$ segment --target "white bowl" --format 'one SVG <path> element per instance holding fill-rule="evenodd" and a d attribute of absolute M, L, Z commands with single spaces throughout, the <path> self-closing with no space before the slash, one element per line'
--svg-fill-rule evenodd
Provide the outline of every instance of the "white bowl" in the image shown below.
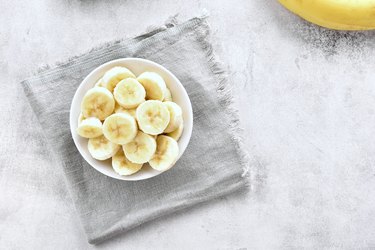
<path fill-rule="evenodd" d="M 134 181 L 146 179 L 156 176 L 162 173 L 151 168 L 149 164 L 145 164 L 139 172 L 129 176 L 121 176 L 114 171 L 111 165 L 111 159 L 104 161 L 100 161 L 93 158 L 90 154 L 87 147 L 88 139 L 80 137 L 76 131 L 78 124 L 78 118 L 81 111 L 80 106 L 83 97 L 88 90 L 93 87 L 98 80 L 103 76 L 105 72 L 115 66 L 123 66 L 129 69 L 137 76 L 146 71 L 156 72 L 162 76 L 171 92 L 174 101 L 183 109 L 184 129 L 181 137 L 178 142 L 179 148 L 178 160 L 184 152 L 189 142 L 191 136 L 193 124 L 193 117 L 192 106 L 188 95 L 184 87 L 174 74 L 162 66 L 154 62 L 139 58 L 124 58 L 111 61 L 104 64 L 93 70 L 82 82 L 76 91 L 71 104 L 70 115 L 70 126 L 73 139 L 78 150 L 84 159 L 94 168 L 103 174 L 116 179 L 130 181 Z"/>

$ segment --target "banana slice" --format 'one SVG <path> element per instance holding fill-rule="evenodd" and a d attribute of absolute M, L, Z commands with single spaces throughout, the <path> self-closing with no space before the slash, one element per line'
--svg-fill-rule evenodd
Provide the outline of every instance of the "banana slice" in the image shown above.
<path fill-rule="evenodd" d="M 132 117 L 136 119 L 136 111 L 135 107 L 134 109 L 125 109 L 125 108 L 121 106 L 116 103 L 115 108 L 115 113 L 125 113 L 131 115 Z"/>
<path fill-rule="evenodd" d="M 181 122 L 180 126 L 175 131 L 165 134 L 168 136 L 169 136 L 175 140 L 178 141 L 182 134 L 184 126 L 183 127 L 183 122 Z"/>
<path fill-rule="evenodd" d="M 127 159 L 125 155 L 124 154 L 123 150 L 118 150 L 118 151 L 112 158 L 112 166 L 115 171 L 116 172 L 121 175 L 125 175 L 124 176 L 133 174 L 137 172 L 142 168 L 143 164 L 139 164 L 133 163 Z"/>
<path fill-rule="evenodd" d="M 172 132 L 176 130 L 180 125 L 182 122 L 182 110 L 179 105 L 175 104 L 177 103 L 166 101 L 168 102 L 164 102 L 164 105 L 167 107 L 170 114 L 170 121 L 167 127 L 164 131 L 166 133 Z"/>
<path fill-rule="evenodd" d="M 102 79 L 103 83 L 101 84 L 110 91 L 113 92 L 113 90 L 118 83 L 122 80 L 128 78 L 136 78 L 136 76 L 128 69 L 124 67 L 117 66 L 107 71 L 104 75 Z"/>
<path fill-rule="evenodd" d="M 162 101 L 173 101 L 171 93 L 169 89 L 167 87 L 164 94 L 164 100 Z"/>
<path fill-rule="evenodd" d="M 153 135 L 161 134 L 165 129 L 168 125 L 170 120 L 170 115 L 167 106 L 163 102 L 154 100 L 146 101 L 139 105 L 136 111 L 136 116 L 140 129 L 145 133 Z"/>
<path fill-rule="evenodd" d="M 114 155 L 115 155 L 118 150 L 119 152 L 120 146 L 107 140 L 103 135 L 95 138 L 90 138 L 88 141 L 88 150 L 92 157 L 98 160 L 105 160 L 110 158 Z"/>
<path fill-rule="evenodd" d="M 98 118 L 94 117 L 90 117 L 85 119 L 78 125 L 77 129 L 77 133 L 82 137 L 87 138 L 94 138 L 99 136 L 103 134 L 102 131 L 102 124 L 100 120 Z"/>
<path fill-rule="evenodd" d="M 162 101 L 164 98 L 164 94 L 166 90 L 166 85 L 163 79 L 159 74 L 152 72 L 145 72 L 138 76 L 137 80 L 142 84 L 146 91 L 146 99 L 149 100 L 157 100 Z"/>
<path fill-rule="evenodd" d="M 137 135 L 132 142 L 131 142 L 127 144 L 123 145 L 123 150 L 127 159 L 134 163 L 142 164 L 147 162 L 151 159 L 154 154 L 156 150 L 156 142 L 153 136 L 144 133 L 140 131 L 139 131 Z"/>
<path fill-rule="evenodd" d="M 114 89 L 114 97 L 117 103 L 121 106 L 128 109 L 132 108 L 136 108 L 139 104 L 145 101 L 146 92 L 143 86 L 135 79 L 131 78 L 127 78 L 119 82 Z"/>
<path fill-rule="evenodd" d="M 125 108 L 124 113 L 131 115 L 135 120 L 136 118 L 136 109 L 126 109 Z"/>
<path fill-rule="evenodd" d="M 172 167 L 175 162 L 176 162 L 179 152 L 178 144 L 175 140 L 168 136 L 163 135 L 159 135 L 156 140 L 157 144 L 157 149 L 154 155 L 150 161 L 149 162 L 150 166 L 154 169 L 160 171 L 165 171 Z"/>
<path fill-rule="evenodd" d="M 81 112 L 78 118 L 78 126 L 85 118 Z"/>
<path fill-rule="evenodd" d="M 117 113 L 124 113 L 126 109 L 125 108 L 121 106 L 116 102 L 115 105 L 114 112 Z"/>
<path fill-rule="evenodd" d="M 113 113 L 115 102 L 113 96 L 111 92 L 105 88 L 101 87 L 95 87 L 87 91 L 87 92 L 83 98 L 81 105 L 81 111 L 84 117 L 96 117 L 100 120 L 104 120 L 108 116 Z"/>
<path fill-rule="evenodd" d="M 103 124 L 103 133 L 106 138 L 110 141 L 117 144 L 125 144 L 133 140 L 137 133 L 138 128 L 135 119 L 131 116 L 127 114 L 121 113 L 116 113 L 106 118 Z"/>
<path fill-rule="evenodd" d="M 103 87 L 103 79 L 101 78 L 95 83 L 95 87 Z"/>

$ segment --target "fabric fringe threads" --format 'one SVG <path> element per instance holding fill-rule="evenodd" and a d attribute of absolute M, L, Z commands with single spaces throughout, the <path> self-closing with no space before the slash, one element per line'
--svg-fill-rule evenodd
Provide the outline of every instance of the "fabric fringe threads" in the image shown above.
<path fill-rule="evenodd" d="M 206 55 L 210 64 L 210 68 L 213 73 L 216 77 L 218 84 L 217 91 L 219 95 L 219 101 L 225 112 L 230 121 L 229 125 L 231 134 L 231 138 L 234 142 L 235 147 L 237 152 L 240 157 L 240 161 L 243 169 L 242 177 L 249 179 L 251 178 L 250 167 L 250 158 L 242 138 L 243 128 L 240 126 L 239 111 L 235 106 L 231 83 L 228 78 L 228 74 L 223 65 L 217 58 L 213 50 L 212 45 L 210 41 L 210 34 L 209 34 L 211 30 L 208 24 L 205 20 L 209 15 L 204 16 L 199 18 L 203 21 L 202 25 L 206 27 L 205 29 L 199 29 L 199 40 L 202 45 L 202 48 L 206 51 Z M 249 180 L 246 186 L 251 187 Z"/>

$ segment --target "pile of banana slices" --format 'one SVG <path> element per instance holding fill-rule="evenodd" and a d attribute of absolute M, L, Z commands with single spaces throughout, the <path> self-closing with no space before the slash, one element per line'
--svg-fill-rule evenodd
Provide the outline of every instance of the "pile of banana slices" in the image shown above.
<path fill-rule="evenodd" d="M 136 77 L 128 68 L 117 66 L 107 71 L 94 87 L 86 92 L 81 103 L 81 112 L 78 122 L 77 133 L 81 136 L 88 139 L 88 150 L 92 157 L 98 160 L 106 160 L 112 158 L 112 167 L 119 175 L 130 175 L 139 171 L 147 161 L 154 170 L 164 171 L 172 167 L 177 159 L 179 152 L 178 142 L 183 130 L 182 108 L 173 102 L 171 92 L 167 87 L 163 78 L 155 72 L 145 72 Z"/>

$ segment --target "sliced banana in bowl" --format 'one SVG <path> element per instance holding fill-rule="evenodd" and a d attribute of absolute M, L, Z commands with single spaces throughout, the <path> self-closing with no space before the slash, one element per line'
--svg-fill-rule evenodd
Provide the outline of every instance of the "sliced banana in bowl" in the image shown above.
<path fill-rule="evenodd" d="M 103 136 L 101 136 L 94 138 L 90 138 L 88 141 L 88 152 L 89 150 L 91 156 L 96 159 L 99 160 L 106 160 L 110 158 L 120 149 L 120 145 L 111 142 Z"/>
<path fill-rule="evenodd" d="M 170 121 L 170 114 L 167 107 L 163 102 L 155 100 L 146 101 L 139 106 L 136 111 L 136 118 L 138 122 L 140 129 L 145 133 L 152 135 L 157 135 L 163 133 L 167 127 Z"/>
<path fill-rule="evenodd" d="M 122 145 L 130 142 L 134 139 L 137 134 L 138 128 L 137 130 L 137 125 L 135 119 L 131 115 L 124 113 L 117 113 L 113 114 L 106 118 L 103 124 L 103 133 L 106 138 L 110 141 L 117 144 Z"/>
<path fill-rule="evenodd" d="M 169 133 L 174 131 L 179 128 L 181 124 L 183 121 L 182 114 L 182 110 L 179 105 L 175 103 L 170 101 L 167 101 L 163 103 L 167 108 L 169 112 L 170 116 L 169 122 L 167 127 L 165 128 L 164 133 Z"/>
<path fill-rule="evenodd" d="M 179 140 L 182 134 L 184 127 L 184 126 L 183 122 L 182 122 L 179 127 L 175 130 L 169 133 L 166 133 L 167 136 L 169 136 L 177 141 Z"/>
<path fill-rule="evenodd" d="M 139 131 L 137 135 L 134 139 L 134 140 L 124 145 L 123 146 L 123 150 L 126 156 L 131 162 L 141 164 L 149 162 L 154 155 L 156 151 L 156 141 L 154 137 L 148 134 L 146 134 L 141 131 Z"/>
<path fill-rule="evenodd" d="M 116 66 L 107 71 L 102 78 L 102 83 L 101 85 L 106 88 L 110 91 L 113 92 L 113 90 L 118 83 L 119 82 L 124 79 L 129 78 L 135 78 L 135 77 L 134 73 L 129 70 L 128 68 L 124 67 Z"/>
<path fill-rule="evenodd" d="M 95 117 L 83 118 L 82 113 L 78 119 L 82 121 L 78 124 L 77 130 L 77 132 L 81 137 L 88 138 L 94 138 L 99 136 L 103 134 L 102 129 L 102 125 L 101 121 L 97 118 Z"/>
<path fill-rule="evenodd" d="M 112 166 L 115 172 L 119 174 L 119 175 L 126 176 L 131 175 L 137 172 L 142 168 L 143 164 L 140 164 L 134 163 L 127 159 L 127 158 L 124 154 L 123 150 L 121 148 L 112 158 Z"/>
<path fill-rule="evenodd" d="M 148 60 L 137 58 L 124 58 L 105 63 L 92 71 L 83 81 L 78 88 L 73 98 L 70 113 L 70 124 L 72 136 L 78 150 L 86 161 L 99 172 L 116 179 L 131 181 L 147 179 L 158 175 L 174 166 L 185 150 L 191 137 L 193 118 L 191 103 L 185 89 L 179 80 L 169 71 L 162 66 Z"/>
<path fill-rule="evenodd" d="M 115 103 L 113 96 L 111 92 L 105 88 L 101 87 L 94 87 L 88 91 L 83 98 L 81 105 L 81 110 L 84 117 L 96 117 L 100 120 L 104 120 L 108 116 L 112 114 L 114 109 Z"/>
<path fill-rule="evenodd" d="M 172 95 L 169 89 L 167 87 L 164 94 L 164 99 L 163 101 L 167 102 L 165 101 L 170 101 L 172 102 L 173 100 Z"/>
<path fill-rule="evenodd" d="M 130 115 L 134 118 L 136 119 L 136 109 L 127 109 L 117 104 L 116 103 L 115 109 L 115 113 L 125 113 Z"/>
<path fill-rule="evenodd" d="M 164 135 L 159 135 L 156 140 L 157 144 L 157 148 L 156 152 L 152 158 L 149 162 L 150 166 L 154 169 L 158 171 L 165 171 L 172 167 L 173 165 L 176 161 L 179 153 L 179 149 L 178 144 L 174 139 L 168 136 Z"/>
<path fill-rule="evenodd" d="M 154 72 L 145 72 L 143 73 L 137 77 L 137 79 L 144 87 L 146 91 L 146 98 L 149 100 L 157 100 L 161 101 L 164 100 L 164 96 L 167 88 L 164 79 L 158 74 Z"/>
<path fill-rule="evenodd" d="M 127 78 L 119 82 L 114 89 L 114 97 L 117 103 L 121 106 L 127 109 L 135 108 L 140 104 L 145 101 L 146 93 L 145 89 L 144 88 L 136 79 L 131 78 Z"/>

